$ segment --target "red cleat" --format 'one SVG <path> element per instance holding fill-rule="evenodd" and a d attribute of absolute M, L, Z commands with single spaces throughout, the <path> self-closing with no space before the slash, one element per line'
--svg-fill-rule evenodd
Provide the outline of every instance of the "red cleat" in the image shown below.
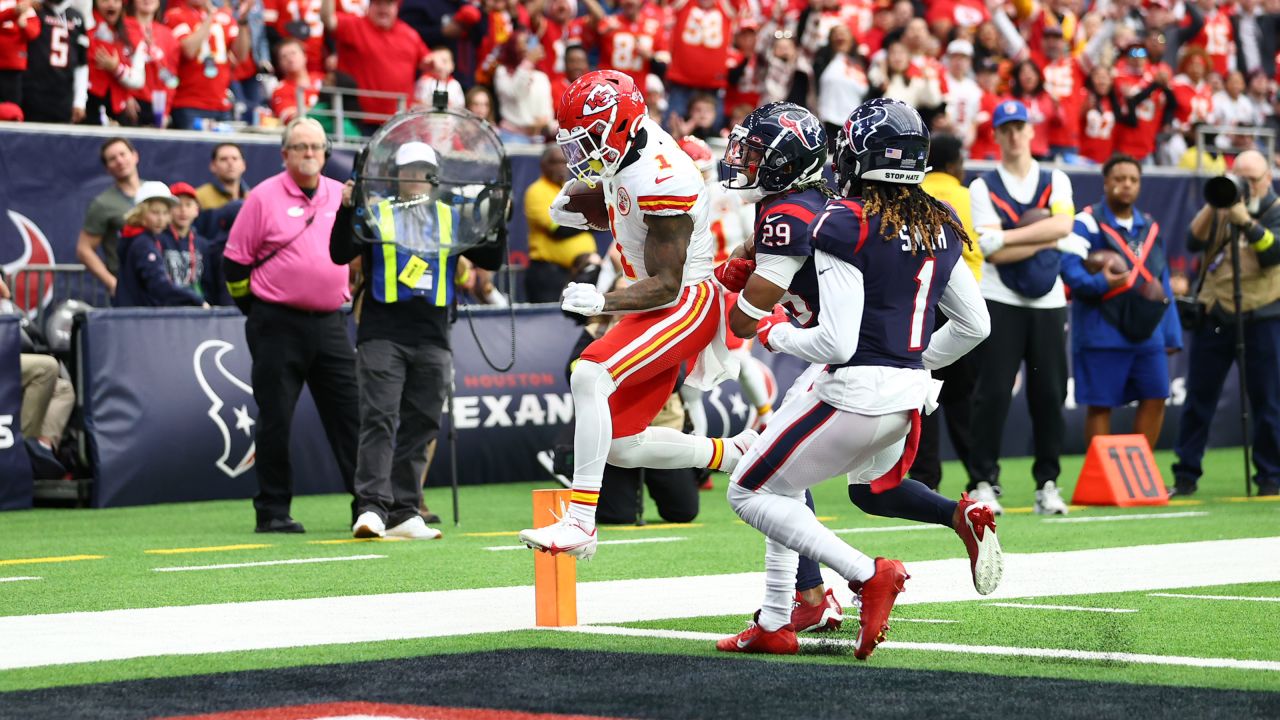
<path fill-rule="evenodd" d="M 993 509 L 986 503 L 972 500 L 963 492 L 953 518 L 953 529 L 964 543 L 969 556 L 974 587 L 979 594 L 988 595 L 996 589 L 1001 581 L 1003 568 L 1002 550 L 997 536 Z"/>
<path fill-rule="evenodd" d="M 860 599 L 860 626 L 854 655 L 858 659 L 865 659 L 871 655 L 877 645 L 885 639 L 885 634 L 889 628 L 888 620 L 897 595 L 904 591 L 904 583 L 909 577 L 901 561 L 882 558 L 875 558 L 876 573 L 866 582 L 850 581 L 849 586 Z"/>
<path fill-rule="evenodd" d="M 798 641 L 793 626 L 788 624 L 773 632 L 767 631 L 753 621 L 744 631 L 735 636 L 719 640 L 716 645 L 717 650 L 728 652 L 778 654 L 796 654 L 798 650 Z"/>
<path fill-rule="evenodd" d="M 794 603 L 791 618 L 791 625 L 795 628 L 797 633 L 835 631 L 839 629 L 844 619 L 843 609 L 834 596 L 832 589 L 828 588 L 821 603 L 815 606 L 807 605 L 798 592 Z"/>

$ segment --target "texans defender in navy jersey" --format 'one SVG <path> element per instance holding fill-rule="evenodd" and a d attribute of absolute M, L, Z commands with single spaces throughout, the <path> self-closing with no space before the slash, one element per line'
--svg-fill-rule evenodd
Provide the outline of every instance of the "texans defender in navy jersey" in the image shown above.
<path fill-rule="evenodd" d="M 948 365 L 980 343 L 989 331 L 989 317 L 972 274 L 963 268 L 953 273 L 967 235 L 951 210 L 921 190 L 929 144 L 928 132 L 916 110 L 898 101 L 876 99 L 855 109 L 838 138 L 834 167 L 842 198 L 828 200 L 805 229 L 817 290 L 816 323 L 791 322 L 782 306 L 765 315 L 752 301 L 749 281 L 737 309 L 756 316 L 756 335 L 767 349 L 791 354 L 821 366 L 809 384 L 797 387 L 735 470 L 727 496 L 738 515 L 766 535 L 766 595 L 757 619 L 743 632 L 716 645 L 723 650 L 794 654 L 798 644 L 789 622 L 791 581 L 801 553 L 827 565 L 845 577 L 860 600 L 860 625 L 855 656 L 864 660 L 884 637 L 891 609 L 908 576 L 900 561 L 868 557 L 848 545 L 821 524 L 802 502 L 805 490 L 830 477 L 845 474 L 853 485 L 869 485 L 873 495 L 898 487 L 913 458 L 921 411 L 935 408 L 938 386 L 928 371 Z M 976 579 L 981 592 L 999 571 L 999 551 L 989 508 L 976 503 L 966 520 L 980 548 Z M 933 313 L 938 307 L 952 320 L 934 334 Z"/>
<path fill-rule="evenodd" d="M 817 281 L 806 227 L 836 194 L 828 188 L 821 174 L 827 158 L 827 138 L 820 121 L 808 110 L 794 103 L 774 102 L 755 110 L 733 128 L 720 169 L 722 184 L 745 204 L 755 204 L 753 231 L 746 241 L 734 250 L 729 260 L 716 268 L 716 278 L 732 292 L 739 293 L 751 282 L 753 296 L 767 308 L 780 302 L 803 323 L 817 322 Z M 809 558 L 800 557 L 790 621 L 796 632 L 838 630 L 844 618 L 843 609 L 832 591 L 824 585 L 819 565 Z M 754 338 L 757 321 L 735 306 L 729 309 L 729 326 L 740 338 Z M 812 494 L 805 492 L 806 505 L 813 509 Z M 759 279 L 750 279 L 754 270 Z"/>

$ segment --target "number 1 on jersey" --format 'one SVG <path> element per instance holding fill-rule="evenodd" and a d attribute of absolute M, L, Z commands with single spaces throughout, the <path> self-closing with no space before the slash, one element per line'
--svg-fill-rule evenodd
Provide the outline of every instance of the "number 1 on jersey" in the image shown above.
<path fill-rule="evenodd" d="M 924 347 L 924 337 L 925 314 L 928 304 L 928 299 L 934 276 L 936 262 L 935 258 L 927 257 L 923 262 L 915 278 L 918 287 L 914 298 L 909 337 L 909 351 L 921 351 Z"/>

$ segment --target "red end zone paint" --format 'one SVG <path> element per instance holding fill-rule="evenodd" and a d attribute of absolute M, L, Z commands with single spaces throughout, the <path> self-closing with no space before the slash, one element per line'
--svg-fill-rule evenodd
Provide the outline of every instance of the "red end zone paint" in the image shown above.
<path fill-rule="evenodd" d="M 263 708 L 197 715 L 160 718 L 155 720 L 320 720 L 357 717 L 363 720 L 401 719 L 414 720 L 621 720 L 599 716 L 569 715 L 550 713 L 533 713 L 506 710 L 386 704 L 363 702 L 344 702 Z"/>

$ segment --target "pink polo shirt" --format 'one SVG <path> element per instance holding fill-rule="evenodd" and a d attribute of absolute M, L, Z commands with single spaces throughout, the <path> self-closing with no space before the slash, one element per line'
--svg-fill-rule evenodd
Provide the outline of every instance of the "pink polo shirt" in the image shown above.
<path fill-rule="evenodd" d="M 255 298 L 308 311 L 334 311 L 350 298 L 347 267 L 333 264 L 329 254 L 330 236 L 341 201 L 343 183 L 323 176 L 312 199 L 306 196 L 286 171 L 260 183 L 246 199 L 231 229 L 225 249 L 225 257 L 244 265 L 251 265 L 281 247 L 276 254 L 251 273 L 250 288 Z"/>

